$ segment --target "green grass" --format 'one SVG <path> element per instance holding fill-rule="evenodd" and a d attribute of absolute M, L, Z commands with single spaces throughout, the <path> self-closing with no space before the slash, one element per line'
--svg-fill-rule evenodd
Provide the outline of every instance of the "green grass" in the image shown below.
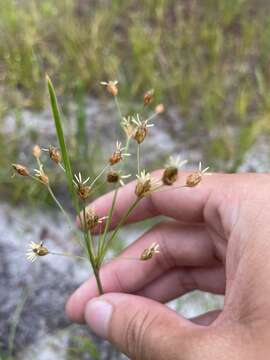
<path fill-rule="evenodd" d="M 108 96 L 99 85 L 99 80 L 116 79 L 120 80 L 120 97 L 125 100 L 140 101 L 145 90 L 155 88 L 157 101 L 162 100 L 167 108 L 174 106 L 186 121 L 191 137 L 195 129 L 202 134 L 201 146 L 204 154 L 218 171 L 229 160 L 233 171 L 241 162 L 244 154 L 260 133 L 269 133 L 270 101 L 270 69 L 269 65 L 270 45 L 270 3 L 265 0 L 193 0 L 189 1 L 179 0 L 101 0 L 60 0 L 0 0 L 0 117 L 8 111 L 19 111 L 25 108 L 39 109 L 49 105 L 44 77 L 47 72 L 53 80 L 63 108 L 72 98 L 77 104 L 77 145 L 74 156 L 85 154 L 88 150 L 84 137 L 85 119 L 83 100 L 89 94 L 103 98 Z M 11 159 L 12 150 L 4 143 L 4 155 L 0 161 L 0 175 L 6 165 L 5 159 Z M 228 130 L 232 126 L 237 129 L 233 134 Z"/>

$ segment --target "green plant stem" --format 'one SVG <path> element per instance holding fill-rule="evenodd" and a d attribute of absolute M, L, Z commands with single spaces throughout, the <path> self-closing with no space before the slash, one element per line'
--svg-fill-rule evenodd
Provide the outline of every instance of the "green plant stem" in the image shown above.
<path fill-rule="evenodd" d="M 40 161 L 40 158 L 38 157 L 36 157 L 37 162 L 40 172 L 42 169 L 42 165 Z"/>
<path fill-rule="evenodd" d="M 66 219 L 71 230 L 76 231 L 74 232 L 79 233 L 79 230 L 78 230 L 73 222 L 56 197 L 53 192 L 50 186 L 45 184 L 36 177 L 31 175 L 30 176 L 31 178 L 44 186 L 45 185 L 52 198 L 63 214 Z M 80 237 L 75 237 L 77 238 L 79 243 L 82 248 L 85 249 L 83 244 L 79 238 Z M 78 214 L 77 214 L 80 220 L 80 225 L 82 225 L 80 213 Z"/>
<path fill-rule="evenodd" d="M 50 256 L 51 255 L 62 256 L 76 258 L 83 260 L 87 260 L 87 258 L 82 256 L 75 255 L 70 253 L 62 253 L 49 251 Z"/>
<path fill-rule="evenodd" d="M 131 137 L 127 137 L 125 148 L 125 153 L 127 153 L 129 148 Z"/>
<path fill-rule="evenodd" d="M 83 214 L 84 220 L 82 225 L 83 227 L 82 228 L 84 232 L 84 237 L 86 245 L 86 247 L 90 263 L 92 267 L 96 281 L 98 289 L 100 295 L 104 293 L 101 282 L 99 272 L 99 265 L 94 253 L 93 240 L 91 232 L 89 232 L 85 225 L 86 225 L 86 205 L 84 200 L 83 205 Z"/>
<path fill-rule="evenodd" d="M 58 165 L 62 171 L 64 171 L 65 174 L 66 172 L 66 171 L 63 165 L 59 162 Z"/>
<path fill-rule="evenodd" d="M 153 119 L 159 115 L 158 113 L 154 113 L 148 117 L 145 121 L 146 122 L 148 122 Z"/>
<path fill-rule="evenodd" d="M 118 188 L 116 188 L 114 192 L 112 203 L 112 204 L 110 208 L 109 213 L 104 230 L 102 235 L 99 240 L 98 257 L 99 265 L 101 265 L 100 260 L 104 259 L 103 258 L 105 243 L 107 234 L 111 223 L 112 217 L 116 202 L 118 192 Z"/>
<path fill-rule="evenodd" d="M 50 194 L 55 203 L 61 211 L 64 216 L 66 219 L 68 223 L 71 228 L 71 230 L 74 226 L 74 225 L 69 216 L 64 209 L 56 197 L 53 191 L 50 186 L 50 185 L 45 186 L 47 187 L 48 191 Z"/>
<path fill-rule="evenodd" d="M 60 112 L 57 99 L 53 85 L 48 75 L 46 75 L 46 79 L 50 98 L 51 108 L 58 140 L 62 156 L 68 187 L 77 213 L 79 213 L 79 204 L 76 190 L 73 183 L 73 174 L 70 161 L 68 152 L 65 141 Z"/>
<path fill-rule="evenodd" d="M 140 144 L 137 144 L 137 174 L 140 175 Z"/>
<path fill-rule="evenodd" d="M 141 199 L 142 198 L 137 198 L 131 205 L 121 219 L 117 225 L 110 238 L 104 247 L 103 255 L 103 259 L 105 255 L 109 246 L 116 236 L 119 230 L 123 224 L 124 224 L 131 213 L 136 207 Z"/>
<path fill-rule="evenodd" d="M 82 227 L 85 237 L 87 248 L 89 248 L 89 254 L 94 264 L 94 251 L 92 239 L 92 236 L 89 236 L 89 231 L 87 228 L 86 211 L 86 205 L 84 200 L 83 205 L 83 222 Z"/>
<path fill-rule="evenodd" d="M 99 267 L 97 267 L 94 269 L 94 273 L 96 280 L 97 285 L 99 292 L 100 295 L 104 294 L 104 292 L 100 278 L 100 274 Z"/>
<path fill-rule="evenodd" d="M 114 96 L 114 100 L 119 114 L 120 120 L 121 123 L 123 116 L 122 118 L 122 113 L 118 99 L 118 97 L 116 96 Z"/>
<path fill-rule="evenodd" d="M 109 167 L 109 165 L 106 165 L 96 177 L 90 185 L 91 189 L 96 182 L 103 174 Z"/>

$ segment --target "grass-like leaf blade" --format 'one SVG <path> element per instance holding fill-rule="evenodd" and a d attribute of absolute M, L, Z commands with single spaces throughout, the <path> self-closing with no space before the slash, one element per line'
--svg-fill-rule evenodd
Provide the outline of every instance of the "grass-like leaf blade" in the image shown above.
<path fill-rule="evenodd" d="M 53 116 L 58 140 L 61 152 L 67 180 L 69 190 L 71 194 L 76 210 L 78 210 L 78 202 L 76 192 L 73 185 L 73 175 L 70 161 L 65 141 L 60 112 L 59 109 L 58 103 L 53 85 L 51 80 L 47 74 L 46 79 L 50 98 L 51 108 Z"/>

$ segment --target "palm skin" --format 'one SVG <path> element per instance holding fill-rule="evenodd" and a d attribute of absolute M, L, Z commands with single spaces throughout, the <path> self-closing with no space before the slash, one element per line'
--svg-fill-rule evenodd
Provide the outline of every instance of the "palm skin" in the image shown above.
<path fill-rule="evenodd" d="M 101 278 L 106 294 L 100 298 L 112 305 L 113 311 L 106 329 L 101 332 L 95 329 L 95 324 L 100 320 L 87 312 L 87 303 L 98 296 L 94 278 L 90 279 L 77 290 L 68 301 L 67 312 L 71 319 L 78 322 L 87 321 L 98 334 L 107 338 L 133 359 L 182 359 L 270 359 L 270 346 L 267 341 L 270 337 L 270 262 L 268 258 L 270 251 L 270 205 L 268 200 L 270 192 L 270 176 L 265 174 L 237 174 L 231 175 L 214 174 L 204 177 L 202 183 L 194 188 L 186 188 L 157 192 L 142 200 L 127 221 L 134 222 L 160 215 L 168 216 L 170 220 L 162 222 L 149 231 L 127 248 L 119 258 L 105 265 L 101 272 Z M 195 319 L 187 320 L 161 304 L 196 289 L 225 295 L 224 310 L 205 314 Z M 113 220 L 112 227 L 134 200 L 134 182 L 124 187 L 120 192 Z M 120 257 L 136 257 L 153 242 L 159 243 L 161 252 L 147 262 L 125 261 Z M 111 204 L 112 194 L 110 193 L 96 200 L 94 205 L 99 216 L 106 215 Z M 178 180 L 181 185 L 187 174 L 181 173 Z M 155 176 L 160 176 L 160 172 L 155 172 Z"/>

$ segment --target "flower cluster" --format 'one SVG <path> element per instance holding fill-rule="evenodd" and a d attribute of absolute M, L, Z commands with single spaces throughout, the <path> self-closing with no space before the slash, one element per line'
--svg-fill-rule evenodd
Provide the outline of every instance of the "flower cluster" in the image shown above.
<path fill-rule="evenodd" d="M 84 250 L 95 275 L 99 292 L 103 292 L 99 274 L 106 253 L 112 241 L 116 238 L 121 227 L 138 204 L 143 199 L 155 193 L 169 189 L 192 188 L 198 186 L 209 167 L 203 169 L 200 162 L 198 170 L 188 174 L 180 173 L 180 169 L 186 164 L 187 160 L 182 160 L 180 156 L 170 157 L 161 174 L 153 176 L 142 166 L 141 147 L 149 135 L 150 130 L 155 124 L 155 118 L 165 111 L 163 104 L 157 104 L 151 115 L 145 116 L 150 110 L 150 106 L 154 101 L 154 89 L 149 90 L 143 94 L 142 105 L 144 116 L 137 113 L 123 115 L 118 100 L 118 81 L 103 81 L 101 83 L 114 100 L 119 114 L 122 133 L 121 141 L 117 140 L 113 150 L 96 176 L 92 178 L 89 176 L 83 177 L 81 173 L 73 174 L 63 139 L 59 136 L 60 149 L 52 145 L 42 148 L 38 145 L 33 146 L 32 152 L 37 164 L 37 168 L 32 170 L 21 164 L 13 163 L 12 167 L 15 173 L 38 182 L 47 188 L 50 195 L 69 223 L 73 227 L 73 222 L 53 192 L 50 179 L 42 158 L 42 152 L 46 153 L 54 167 L 58 168 L 66 178 L 70 189 L 81 226 Z M 100 216 L 93 206 L 87 207 L 86 202 L 94 193 L 100 184 L 105 182 L 114 188 L 111 206 L 107 214 Z M 124 185 L 125 180 L 134 177 L 134 201 L 122 216 L 118 223 L 112 225 L 119 188 Z M 59 254 L 49 250 L 42 242 L 30 242 L 26 255 L 29 261 L 34 262 L 37 258 L 47 255 L 68 255 L 63 253 Z M 147 261 L 151 259 L 161 251 L 158 243 L 154 242 L 140 254 L 136 256 L 138 260 Z M 126 172 L 126 161 L 135 157 L 136 171 L 132 174 Z M 49 79 L 48 84 L 54 115 L 56 110 L 55 106 L 57 102 L 51 82 Z M 60 119 L 60 114 L 54 118 L 57 130 L 62 126 Z M 114 230 L 110 233 L 112 226 Z"/>
<path fill-rule="evenodd" d="M 26 254 L 27 259 L 32 262 L 36 261 L 36 259 L 40 256 L 44 256 L 49 254 L 49 250 L 43 245 L 43 242 L 37 243 L 31 241 L 28 246 L 28 248 Z"/>

